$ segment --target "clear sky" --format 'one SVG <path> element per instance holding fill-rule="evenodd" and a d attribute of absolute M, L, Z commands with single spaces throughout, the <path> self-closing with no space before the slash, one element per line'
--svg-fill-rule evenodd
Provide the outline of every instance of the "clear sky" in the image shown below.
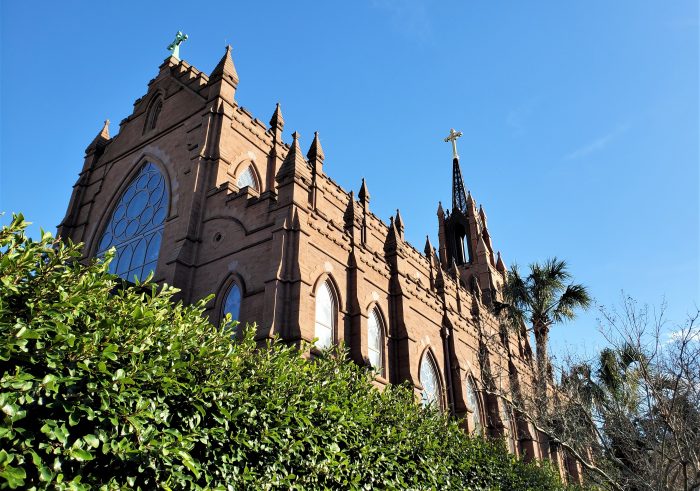
<path fill-rule="evenodd" d="M 486 211 L 494 247 L 502 251 L 506 263 L 525 265 L 556 255 L 567 260 L 577 281 L 586 284 L 600 305 L 617 303 L 622 290 L 642 301 L 658 305 L 665 296 L 670 318 L 679 321 L 699 302 L 699 189 L 698 4 L 697 0 L 491 1 L 380 0 L 349 2 L 62 2 L 15 2 L 1 1 L 1 139 L 0 211 L 20 211 L 37 226 L 53 231 L 62 219 L 87 146 L 109 117 L 113 135 L 155 75 L 176 30 L 189 34 L 180 57 L 208 74 L 231 43 L 240 81 L 236 99 L 262 121 L 268 121 L 278 100 L 282 104 L 287 142 L 297 129 L 305 150 L 318 129 L 326 155 L 325 171 L 347 190 L 359 188 L 361 177 L 367 178 L 373 212 L 386 220 L 400 207 L 409 241 L 421 251 L 428 233 L 437 245 L 437 200 L 451 206 L 451 149 L 443 140 L 452 126 L 465 133 L 458 146 L 466 185 Z M 592 350 L 598 343 L 595 309 L 553 332 L 554 349 Z"/>

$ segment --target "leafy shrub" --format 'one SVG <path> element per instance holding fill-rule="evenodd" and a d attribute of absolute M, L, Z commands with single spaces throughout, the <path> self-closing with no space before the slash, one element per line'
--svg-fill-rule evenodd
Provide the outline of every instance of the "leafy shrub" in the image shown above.
<path fill-rule="evenodd" d="M 202 314 L 207 299 L 189 307 L 173 300 L 175 288 L 150 285 L 123 288 L 119 279 L 107 273 L 107 263 L 80 264 L 80 247 L 55 240 L 46 232 L 38 243 L 26 237 L 24 219 L 18 216 L 0 232 L 0 404 L 4 418 L 0 427 L 0 488 L 71 489 L 325 489 L 399 488 L 428 489 L 556 489 L 562 488 L 550 467 L 525 464 L 507 453 L 501 444 L 468 438 L 455 422 L 433 410 L 419 408 L 409 387 L 391 387 L 381 392 L 373 388 L 368 371 L 345 360 L 339 350 L 309 362 L 300 351 L 283 343 L 269 343 L 265 350 L 256 346 L 251 327 L 242 341 L 232 341 L 228 330 L 210 324 Z"/>

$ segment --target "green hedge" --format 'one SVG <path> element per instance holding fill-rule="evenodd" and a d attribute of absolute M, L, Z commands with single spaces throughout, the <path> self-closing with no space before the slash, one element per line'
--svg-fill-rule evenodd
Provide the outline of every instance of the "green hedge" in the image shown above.
<path fill-rule="evenodd" d="M 4 417 L 0 429 L 0 488 L 74 489 L 368 489 L 376 487 L 406 489 L 559 489 L 563 488 L 549 466 L 528 465 L 507 454 L 502 444 L 468 438 L 455 422 L 432 410 L 420 409 L 408 387 L 392 387 L 381 392 L 373 388 L 368 372 L 335 351 L 309 363 L 298 350 L 278 342 L 258 350 L 249 328 L 243 341 L 233 341 L 228 330 L 210 324 L 203 315 L 205 300 L 189 307 L 173 300 L 174 288 L 147 286 L 120 288 L 120 280 L 108 274 L 106 264 L 80 264 L 80 247 L 55 241 L 49 233 L 36 243 L 25 236 L 25 221 L 20 215 L 0 231 L 0 405 Z"/>

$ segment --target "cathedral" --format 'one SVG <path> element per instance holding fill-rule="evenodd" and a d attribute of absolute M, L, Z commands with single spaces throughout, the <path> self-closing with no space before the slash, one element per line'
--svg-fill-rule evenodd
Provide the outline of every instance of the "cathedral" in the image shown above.
<path fill-rule="evenodd" d="M 531 459 L 551 458 L 562 469 L 575 467 L 563 453 L 516 413 L 496 388 L 532 387 L 533 361 L 528 339 L 522 334 L 503 331 L 492 311 L 507 272 L 502 259 L 494 250 L 485 211 L 465 189 L 454 141 L 461 134 L 451 131 L 453 176 L 451 210 L 437 203 L 438 249 L 427 240 L 421 251 L 404 240 L 404 223 L 399 212 L 386 223 L 372 213 L 370 191 L 363 179 L 357 192 L 343 190 L 324 170 L 325 157 L 318 132 L 305 153 L 298 134 L 284 135 L 285 121 L 278 103 L 267 125 L 240 105 L 235 96 L 239 80 L 229 46 L 209 75 L 179 58 L 178 36 L 171 56 L 165 60 L 143 96 L 135 101 L 132 113 L 120 123 L 118 134 L 111 138 L 108 121 L 86 149 L 84 161 L 58 234 L 84 244 L 85 257 L 100 257 L 113 248 L 117 251 L 109 269 L 130 282 L 153 274 L 153 281 L 179 287 L 182 300 L 189 303 L 215 293 L 206 313 L 217 324 L 228 315 L 242 324 L 256 324 L 259 341 L 277 336 L 289 343 L 314 343 L 310 353 L 343 342 L 354 362 L 372 367 L 377 386 L 409 382 L 423 404 L 434 404 L 464 421 L 465 431 L 505 438 L 511 452 Z"/>

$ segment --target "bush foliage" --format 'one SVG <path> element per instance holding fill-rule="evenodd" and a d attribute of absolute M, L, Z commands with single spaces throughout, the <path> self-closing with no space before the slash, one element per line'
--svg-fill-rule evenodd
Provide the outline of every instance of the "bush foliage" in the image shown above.
<path fill-rule="evenodd" d="M 107 272 L 107 263 L 80 264 L 80 246 L 61 243 L 45 232 L 39 242 L 25 236 L 26 223 L 19 215 L 0 232 L 0 406 L 3 418 L 0 428 L 0 488 L 67 489 L 345 489 L 393 488 L 434 489 L 561 489 L 561 485 L 550 467 L 525 464 L 508 454 L 501 444 L 467 437 L 457 423 L 431 409 L 419 408 L 409 387 L 391 387 L 381 392 L 373 388 L 369 372 L 349 362 L 337 350 L 309 362 L 298 349 L 273 342 L 264 350 L 255 345 L 250 328 L 242 341 L 233 341 L 227 328 L 211 325 L 203 314 L 206 299 L 192 306 L 173 301 L 174 288 L 149 285 L 122 288 L 120 280 Z"/>

